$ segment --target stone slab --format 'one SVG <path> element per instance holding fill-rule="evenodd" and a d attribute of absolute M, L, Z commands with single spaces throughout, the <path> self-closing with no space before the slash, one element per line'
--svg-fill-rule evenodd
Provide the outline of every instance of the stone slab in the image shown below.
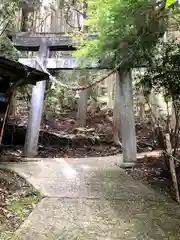
<path fill-rule="evenodd" d="M 127 175 L 124 170 L 120 169 L 117 165 L 119 157 L 97 158 L 65 159 L 51 159 L 44 161 L 21 163 L 15 163 L 3 165 L 3 167 L 12 169 L 24 177 L 45 195 L 47 196 L 40 202 L 27 219 L 16 232 L 17 240 L 115 240 L 119 239 L 126 240 L 176 240 L 180 239 L 180 206 L 161 195 L 140 182 Z"/>
<path fill-rule="evenodd" d="M 13 164 L 7 166 L 28 180 L 34 187 L 40 191 L 42 195 L 51 197 L 76 198 L 90 198 L 97 199 L 101 198 L 108 199 L 138 199 L 145 198 L 149 200 L 156 200 L 165 201 L 164 197 L 158 194 L 153 190 L 144 185 L 140 182 L 135 180 L 127 174 L 115 164 L 114 160 L 109 159 L 109 161 L 98 159 L 56 159 L 52 161 L 49 161 Z"/>
<path fill-rule="evenodd" d="M 72 199 L 46 198 L 41 201 L 41 202 L 15 234 L 22 240 L 101 240 L 152 240 L 161 240 L 180 239 L 180 230 L 179 226 L 180 220 L 180 207 L 173 203 L 164 203 L 143 201 L 102 200 Z"/>

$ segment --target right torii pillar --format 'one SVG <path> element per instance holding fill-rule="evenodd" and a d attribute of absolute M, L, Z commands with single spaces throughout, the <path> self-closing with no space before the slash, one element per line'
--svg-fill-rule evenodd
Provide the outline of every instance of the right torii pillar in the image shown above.
<path fill-rule="evenodd" d="M 120 163 L 119 165 L 122 167 L 132 167 L 135 165 L 136 161 L 137 150 L 136 143 L 135 123 L 134 116 L 133 103 L 133 99 L 132 82 L 131 69 L 119 69 L 117 73 L 117 78 L 118 78 L 116 82 L 120 84 L 117 84 L 119 95 L 120 119 L 120 133 L 122 140 L 122 146 L 123 158 Z"/>

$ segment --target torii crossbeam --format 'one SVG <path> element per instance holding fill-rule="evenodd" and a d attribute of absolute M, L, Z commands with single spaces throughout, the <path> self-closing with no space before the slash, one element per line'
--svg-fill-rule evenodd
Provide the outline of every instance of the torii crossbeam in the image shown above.
<path fill-rule="evenodd" d="M 34 35 L 26 33 L 19 33 L 15 35 L 11 35 L 11 38 L 15 47 L 19 50 L 24 51 L 38 51 L 38 56 L 41 61 L 41 63 L 45 68 L 54 69 L 71 69 L 78 66 L 77 61 L 71 58 L 65 60 L 61 58 L 59 60 L 51 59 L 49 57 L 49 51 L 74 51 L 80 43 L 74 42 L 71 36 L 65 36 L 49 34 L 45 35 L 41 34 Z M 120 116 L 120 128 L 122 140 L 123 158 L 121 165 L 126 166 L 133 166 L 136 161 L 136 139 L 134 117 L 133 113 L 132 92 L 132 81 L 130 68 L 128 69 L 119 69 L 117 76 L 116 86 L 118 93 L 119 98 Z M 24 156 L 28 157 L 34 157 L 37 152 L 38 140 L 43 106 L 45 85 L 47 83 L 44 81 L 37 84 L 33 89 L 31 105 L 31 112 L 28 124 L 28 129 L 26 137 Z M 95 61 L 90 63 L 90 65 L 85 67 L 82 64 L 82 68 L 100 68 L 99 62 Z M 26 59 L 20 59 L 21 63 L 26 63 L 27 65 L 32 66 L 39 67 L 34 65 L 35 63 L 33 59 L 28 60 Z"/>

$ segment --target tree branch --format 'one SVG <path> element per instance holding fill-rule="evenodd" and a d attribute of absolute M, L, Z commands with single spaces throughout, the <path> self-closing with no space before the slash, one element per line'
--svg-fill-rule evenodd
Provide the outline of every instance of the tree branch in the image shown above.
<path fill-rule="evenodd" d="M 0 36 L 2 36 L 6 30 L 8 25 L 10 21 L 10 18 L 7 23 L 5 25 L 3 29 L 0 34 Z"/>

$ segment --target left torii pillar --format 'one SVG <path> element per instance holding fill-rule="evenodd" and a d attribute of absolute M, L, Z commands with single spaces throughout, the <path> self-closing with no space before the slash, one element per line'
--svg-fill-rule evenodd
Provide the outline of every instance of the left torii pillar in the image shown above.
<path fill-rule="evenodd" d="M 27 129 L 23 156 L 26 157 L 34 157 L 37 155 L 38 145 L 39 135 L 41 122 L 43 109 L 44 103 L 44 96 L 46 84 L 46 81 L 40 81 L 36 83 L 36 84 L 33 88 L 32 92 L 31 105 L 31 109 L 29 113 L 28 125 Z M 49 56 L 49 50 L 47 42 L 44 38 L 42 41 L 39 49 L 38 56 L 41 62 L 45 67 L 46 65 L 46 60 Z"/>

